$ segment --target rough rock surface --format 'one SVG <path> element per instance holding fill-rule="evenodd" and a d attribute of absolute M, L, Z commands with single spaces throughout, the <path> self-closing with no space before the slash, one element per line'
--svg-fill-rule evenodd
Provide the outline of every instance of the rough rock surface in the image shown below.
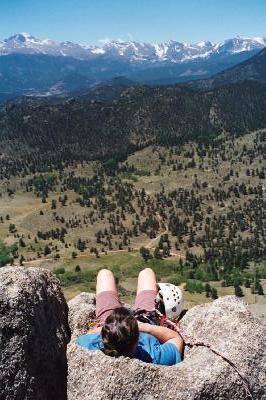
<path fill-rule="evenodd" d="M 0 269 L 0 400 L 63 400 L 67 398 L 66 388 L 67 384 L 67 370 L 66 349 L 70 336 L 70 331 L 68 325 L 68 309 L 57 279 L 46 270 L 36 268 L 6 267 Z"/>
<path fill-rule="evenodd" d="M 138 399 L 145 400 L 183 400 L 194 399 L 237 400 L 252 399 L 261 400 L 266 398 L 265 391 L 265 367 L 266 363 L 265 346 L 265 329 L 258 318 L 253 317 L 242 301 L 233 296 L 229 296 L 218 299 L 212 303 L 197 306 L 188 311 L 181 323 L 182 334 L 187 344 L 185 358 L 181 364 L 171 367 L 156 366 L 125 358 L 113 359 L 98 351 L 90 352 L 80 347 L 75 344 L 76 336 L 82 333 L 86 333 L 89 322 L 94 318 L 94 296 L 83 293 L 69 302 L 70 314 L 70 324 L 73 335 L 68 350 L 68 363 L 69 367 L 68 386 L 68 400 L 99 400 L 103 399 L 128 400 Z"/>
<path fill-rule="evenodd" d="M 72 333 L 72 337 L 75 338 L 79 335 L 87 331 L 90 323 L 95 320 L 95 305 L 96 307 L 95 299 L 95 295 L 90 293 L 81 293 L 68 302 L 69 308 L 69 325 Z"/>

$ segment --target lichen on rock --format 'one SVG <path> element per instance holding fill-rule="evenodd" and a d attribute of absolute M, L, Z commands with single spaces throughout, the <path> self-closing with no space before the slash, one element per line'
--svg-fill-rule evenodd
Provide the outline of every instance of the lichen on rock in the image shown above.
<path fill-rule="evenodd" d="M 75 400 L 111 399 L 120 400 L 131 400 L 135 399 L 150 400 L 156 399 L 169 400 L 190 400 L 194 399 L 233 400 L 255 399 L 260 400 L 265 399 L 265 367 L 266 363 L 265 346 L 265 328 L 258 318 L 253 317 L 243 302 L 234 296 L 227 296 L 210 303 L 196 306 L 187 312 L 181 323 L 181 331 L 187 345 L 184 361 L 180 364 L 172 367 L 158 366 L 125 358 L 113 359 L 98 351 L 91 352 L 76 345 L 75 342 L 77 335 L 87 332 L 89 324 L 95 315 L 94 295 L 83 293 L 69 302 L 70 314 L 70 325 L 73 333 L 72 340 L 68 348 L 68 363 L 69 367 L 68 386 L 68 400 Z"/>
<path fill-rule="evenodd" d="M 59 281 L 47 270 L 36 268 L 13 267 L 9 266 L 0 269 L 0 400 L 66 400 L 67 372 L 66 347 L 70 338 L 70 330 L 68 324 L 68 308 L 60 287 Z"/>

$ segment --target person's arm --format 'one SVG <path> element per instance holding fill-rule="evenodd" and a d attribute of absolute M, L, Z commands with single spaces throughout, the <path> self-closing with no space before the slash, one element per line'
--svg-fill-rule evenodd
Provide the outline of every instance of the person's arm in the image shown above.
<path fill-rule="evenodd" d="M 184 347 L 184 343 L 183 339 L 179 333 L 170 329 L 169 328 L 155 325 L 151 325 L 147 323 L 138 322 L 139 330 L 141 332 L 149 333 L 150 334 L 157 338 L 162 344 L 167 343 L 171 343 L 175 345 L 182 354 Z"/>
<path fill-rule="evenodd" d="M 161 326 L 153 325 L 146 323 L 138 322 L 139 330 L 139 331 L 151 334 L 152 335 L 158 339 L 161 343 L 164 343 L 171 339 L 173 339 L 180 336 L 177 332 L 170 329 L 166 327 Z"/>

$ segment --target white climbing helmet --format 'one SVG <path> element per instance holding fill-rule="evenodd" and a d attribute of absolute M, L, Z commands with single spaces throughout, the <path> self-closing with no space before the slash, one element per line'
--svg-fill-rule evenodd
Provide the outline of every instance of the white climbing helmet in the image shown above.
<path fill-rule="evenodd" d="M 157 301 L 158 303 L 163 302 L 166 316 L 170 319 L 175 319 L 179 316 L 183 309 L 183 295 L 182 290 L 178 287 L 172 284 L 168 283 L 158 283 L 159 288 L 157 297 Z"/>

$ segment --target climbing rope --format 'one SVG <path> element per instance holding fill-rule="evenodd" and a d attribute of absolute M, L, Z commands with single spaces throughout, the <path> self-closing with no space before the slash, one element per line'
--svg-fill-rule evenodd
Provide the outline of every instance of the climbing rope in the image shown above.
<path fill-rule="evenodd" d="M 236 372 L 242 380 L 247 397 L 252 400 L 255 400 L 254 396 L 253 396 L 250 384 L 247 378 L 242 374 L 234 363 L 222 353 L 214 349 L 209 345 L 202 342 L 198 342 L 192 343 L 186 342 L 183 337 L 178 326 L 180 320 L 183 316 L 177 320 L 174 321 L 169 319 L 158 310 L 156 310 L 153 312 L 147 312 L 144 310 L 138 310 L 133 313 L 137 319 L 143 322 L 149 323 L 153 325 L 158 325 L 165 326 L 173 330 L 178 332 L 182 337 L 186 346 L 192 347 L 194 346 L 201 347 L 205 347 L 211 350 L 215 354 L 219 356 L 231 366 Z M 100 327 L 103 324 L 96 320 L 97 321 L 91 321 L 90 328 Z"/>
<path fill-rule="evenodd" d="M 234 369 L 242 380 L 244 385 L 245 390 L 248 398 L 252 399 L 250 400 L 255 400 L 254 396 L 253 396 L 249 381 L 248 380 L 239 370 L 233 362 L 223 354 L 220 352 L 212 348 L 210 345 L 202 343 L 203 342 L 195 343 L 189 343 L 184 341 L 187 346 L 191 347 L 195 346 L 202 347 L 206 347 L 210 349 L 213 353 L 219 356 L 224 360 L 232 367 L 234 368 Z"/>
<path fill-rule="evenodd" d="M 234 363 L 223 354 L 220 352 L 214 349 L 209 345 L 202 343 L 203 342 L 197 343 L 186 343 L 182 335 L 181 334 L 179 327 L 179 322 L 182 318 L 186 312 L 188 310 L 184 310 L 184 313 L 177 319 L 179 320 L 171 321 L 161 314 L 160 315 L 160 325 L 166 326 L 170 328 L 171 329 L 178 331 L 178 332 L 182 337 L 184 341 L 185 345 L 190 346 L 188 347 L 199 346 L 209 348 L 213 353 L 219 356 L 231 366 L 237 373 L 241 379 L 243 383 L 245 391 L 246 391 L 247 398 L 254 400 L 254 396 L 253 396 L 250 384 L 247 378 L 242 374 Z"/>

